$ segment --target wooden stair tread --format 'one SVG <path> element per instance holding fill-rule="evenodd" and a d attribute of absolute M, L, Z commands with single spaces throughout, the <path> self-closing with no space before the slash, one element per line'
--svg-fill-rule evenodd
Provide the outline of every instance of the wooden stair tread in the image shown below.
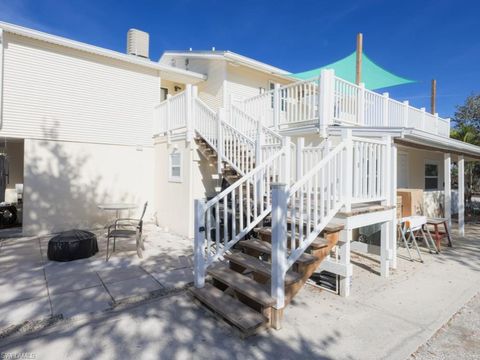
<path fill-rule="evenodd" d="M 323 234 L 323 232 L 328 233 L 332 233 L 340 231 L 344 229 L 344 225 L 332 222 L 329 222 L 322 231 Z M 292 217 L 291 216 L 287 216 L 286 221 L 287 219 L 287 223 L 291 224 L 293 221 Z M 265 218 L 270 221 L 271 221 L 271 215 L 269 215 Z M 296 218 L 296 223 L 298 226 L 299 220 L 299 218 Z"/>
<path fill-rule="evenodd" d="M 266 288 L 254 280 L 235 271 L 230 269 L 227 264 L 223 263 L 208 270 L 208 273 L 214 278 L 225 284 L 246 296 L 264 306 L 271 306 L 275 303 L 275 299 L 271 297 Z"/>
<path fill-rule="evenodd" d="M 239 252 L 234 252 L 234 253 L 223 256 L 230 261 L 241 266 L 258 273 L 266 277 L 271 277 L 271 264 L 265 262 L 261 260 L 246 254 Z M 302 275 L 293 271 L 288 271 L 285 277 L 285 285 L 290 285 L 300 280 Z"/>
<path fill-rule="evenodd" d="M 373 205 L 366 205 L 361 206 L 353 207 L 351 211 L 349 212 L 343 212 L 341 211 L 337 213 L 336 217 L 343 218 L 355 216 L 364 214 L 377 212 L 394 209 L 396 207 L 395 206 Z"/>
<path fill-rule="evenodd" d="M 207 283 L 203 288 L 194 288 L 190 290 L 196 298 L 244 332 L 249 332 L 268 322 L 267 318 L 236 299 L 226 294 L 212 285 Z"/>
<path fill-rule="evenodd" d="M 271 255 L 271 244 L 267 242 L 261 240 L 255 239 L 248 240 L 239 241 L 238 245 L 243 247 L 258 251 L 262 253 Z M 306 253 L 303 253 L 300 257 L 296 262 L 300 264 L 307 265 L 313 263 L 317 260 L 314 256 Z"/>
<path fill-rule="evenodd" d="M 314 239 L 312 243 L 310 245 L 311 248 L 317 250 L 328 246 L 328 241 L 324 238 L 320 236 L 318 236 L 318 237 Z M 272 231 L 270 227 L 262 227 L 264 228 L 259 228 L 255 229 L 256 232 L 260 234 L 265 234 L 271 236 Z M 291 238 L 291 232 L 287 232 L 287 239 L 290 240 Z M 297 234 L 298 236 L 298 231 Z"/>

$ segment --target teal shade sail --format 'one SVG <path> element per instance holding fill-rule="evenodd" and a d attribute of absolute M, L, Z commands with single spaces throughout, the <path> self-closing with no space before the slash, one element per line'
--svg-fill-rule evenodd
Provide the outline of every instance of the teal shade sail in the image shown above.
<path fill-rule="evenodd" d="M 379 89 L 416 82 L 412 80 L 398 76 L 382 68 L 376 64 L 363 52 L 362 61 L 362 76 L 361 80 L 365 85 L 366 88 L 372 90 Z M 335 71 L 335 75 L 349 82 L 355 83 L 356 77 L 356 52 L 353 52 L 352 54 L 342 59 L 330 64 L 311 70 L 289 75 L 298 80 L 305 80 L 314 78 L 319 76 L 322 69 L 332 69 Z"/>

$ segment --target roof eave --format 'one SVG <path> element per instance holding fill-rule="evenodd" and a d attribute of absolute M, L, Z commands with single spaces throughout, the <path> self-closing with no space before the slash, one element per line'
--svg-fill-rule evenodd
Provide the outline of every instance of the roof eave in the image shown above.
<path fill-rule="evenodd" d="M 193 58 L 199 58 L 217 60 L 223 60 L 245 66 L 253 69 L 259 71 L 273 75 L 292 82 L 297 81 L 290 76 L 290 72 L 261 62 L 244 56 L 230 51 L 222 51 L 224 52 L 214 51 L 198 52 L 192 51 L 178 51 L 168 50 L 163 53 L 160 59 L 161 62 L 165 55 L 166 56 L 170 55 L 171 56 L 177 55 L 178 56 L 187 56 Z"/>
<path fill-rule="evenodd" d="M 121 53 L 111 50 L 73 40 L 39 31 L 0 21 L 0 29 L 6 32 L 30 38 L 81 51 L 106 57 L 148 68 L 156 70 L 164 74 L 175 74 L 184 81 L 194 84 L 203 81 L 207 78 L 205 75 L 186 70 L 180 69 L 157 63 L 147 59 L 143 59 L 135 56 Z"/>

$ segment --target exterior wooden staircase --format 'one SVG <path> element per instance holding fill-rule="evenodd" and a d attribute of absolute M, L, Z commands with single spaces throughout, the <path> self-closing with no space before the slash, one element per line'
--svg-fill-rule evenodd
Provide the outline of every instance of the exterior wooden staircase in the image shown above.
<path fill-rule="evenodd" d="M 275 300 L 270 294 L 271 266 L 271 228 L 267 226 L 254 229 L 257 236 L 237 243 L 234 250 L 224 256 L 225 260 L 216 264 L 206 271 L 212 280 L 202 288 L 191 288 L 193 296 L 214 313 L 236 328 L 244 337 L 254 334 L 259 330 L 271 327 L 278 328 L 278 322 L 283 310 L 274 309 Z M 288 272 L 285 278 L 285 299 L 286 305 L 291 302 L 323 260 L 337 243 L 342 226 L 332 226 L 326 228 L 322 233 L 299 258 Z"/>

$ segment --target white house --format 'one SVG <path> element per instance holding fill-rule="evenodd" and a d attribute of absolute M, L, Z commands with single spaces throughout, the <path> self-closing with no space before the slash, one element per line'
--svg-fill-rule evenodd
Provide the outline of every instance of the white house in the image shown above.
<path fill-rule="evenodd" d="M 476 161 L 480 156 L 480 148 L 449 138 L 450 121 L 390 98 L 339 78 L 330 70 L 324 70 L 318 78 L 298 82 L 286 71 L 228 51 L 166 51 L 157 63 L 148 59 L 148 47 L 136 48 L 135 54 L 123 54 L 13 25 L 0 22 L 0 137 L 5 140 L 4 150 L 10 158 L 10 187 L 23 182 L 23 230 L 25 234 L 58 231 L 74 227 L 91 227 L 106 224 L 105 214 L 96 207 L 101 202 L 150 202 L 149 214 L 161 227 L 194 239 L 196 295 L 203 302 L 220 307 L 236 306 L 248 313 L 255 304 L 251 322 L 236 318 L 230 320 L 245 331 L 267 324 L 278 328 L 284 307 L 318 266 L 341 276 L 341 294 L 347 296 L 351 277 L 350 249 L 370 251 L 352 237 L 357 228 L 377 224 L 381 227 L 381 244 L 374 250 L 380 254 L 383 277 L 396 267 L 396 189 L 401 187 L 426 189 L 426 209 L 433 214 L 442 202 L 446 217 L 451 217 L 451 209 L 458 209 L 459 229 L 462 234 L 464 210 L 463 172 L 459 171 L 459 190 L 452 208 L 450 168 L 453 161 L 462 169 L 466 160 Z M 205 282 L 206 273 L 213 277 L 221 286 L 213 287 Z M 219 292 L 229 286 L 238 295 L 236 299 Z M 211 267 L 220 260 L 229 261 L 225 268 Z M 253 272 L 253 279 L 242 275 L 246 268 Z M 263 263 L 258 254 L 268 255 L 270 262 Z M 232 251 L 234 246 L 244 248 L 242 254 Z M 253 234 L 259 239 L 244 241 Z"/>

